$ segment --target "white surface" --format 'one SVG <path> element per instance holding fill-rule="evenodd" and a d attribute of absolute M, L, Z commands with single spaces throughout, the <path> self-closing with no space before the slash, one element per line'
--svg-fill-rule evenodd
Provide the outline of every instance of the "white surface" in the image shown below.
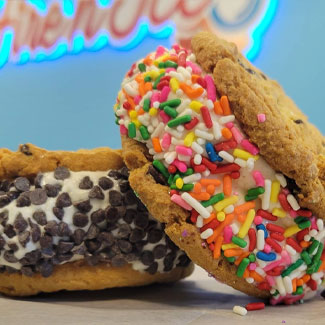
<path fill-rule="evenodd" d="M 145 324 L 228 324 L 325 324 L 325 300 L 319 295 L 313 300 L 302 305 L 272 307 L 268 306 L 264 310 L 248 312 L 247 316 L 240 316 L 233 313 L 232 309 L 234 305 L 244 306 L 248 303 L 257 300 L 240 293 L 217 282 L 207 276 L 205 271 L 197 267 L 193 275 L 185 280 L 172 285 L 156 285 L 138 288 L 127 288 L 90 292 L 83 291 L 79 292 L 63 292 L 52 294 L 45 294 L 33 298 L 15 299 L 0 296 L 0 324 L 10 325 L 15 324 L 48 324 Z"/>

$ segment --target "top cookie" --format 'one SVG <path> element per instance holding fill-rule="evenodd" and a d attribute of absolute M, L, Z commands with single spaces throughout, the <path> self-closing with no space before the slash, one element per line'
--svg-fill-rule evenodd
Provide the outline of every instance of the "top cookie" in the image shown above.
<path fill-rule="evenodd" d="M 324 138 L 315 126 L 308 122 L 307 118 L 284 92 L 280 85 L 275 81 L 268 78 L 248 61 L 244 56 L 239 53 L 235 44 L 227 42 L 208 32 L 201 32 L 192 39 L 192 48 L 197 60 L 206 72 L 212 74 L 214 79 L 217 90 L 221 95 L 227 95 L 233 112 L 251 141 L 257 145 L 263 158 L 276 170 L 293 179 L 298 187 L 296 190 L 300 205 L 307 208 L 319 217 L 325 218 L 325 142 Z M 258 123 L 257 114 L 265 114 L 267 120 L 263 123 Z"/>

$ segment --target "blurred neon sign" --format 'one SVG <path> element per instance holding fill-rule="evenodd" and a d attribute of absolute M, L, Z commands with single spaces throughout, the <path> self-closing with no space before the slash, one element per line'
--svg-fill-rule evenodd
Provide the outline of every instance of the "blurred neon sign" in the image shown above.
<path fill-rule="evenodd" d="M 77 54 L 83 51 L 97 51 L 105 47 L 125 51 L 131 50 L 141 43 L 145 38 L 166 39 L 172 38 L 186 46 L 191 36 L 201 29 L 207 29 L 236 42 L 241 49 L 245 51 L 248 58 L 252 59 L 258 54 L 263 34 L 275 15 L 278 0 L 194 0 L 177 0 L 173 1 L 157 0 L 88 0 L 84 1 L 70 0 L 40 0 L 8 1 L 0 0 L 0 68 L 8 62 L 23 64 L 30 61 L 39 62 L 46 60 L 53 60 L 68 54 Z"/>

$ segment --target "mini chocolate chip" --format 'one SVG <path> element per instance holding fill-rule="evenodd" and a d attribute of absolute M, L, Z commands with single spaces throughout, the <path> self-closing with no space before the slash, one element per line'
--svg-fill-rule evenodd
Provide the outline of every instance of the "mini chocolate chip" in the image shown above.
<path fill-rule="evenodd" d="M 165 256 L 167 252 L 167 247 L 164 245 L 160 245 L 162 244 L 155 246 L 153 250 L 153 254 L 155 259 L 159 259 Z"/>
<path fill-rule="evenodd" d="M 100 260 L 100 257 L 98 256 L 85 256 L 85 259 L 87 263 L 91 266 L 94 266 L 98 264 Z"/>
<path fill-rule="evenodd" d="M 6 195 L 6 192 L 0 190 L 0 196 L 5 195 Z"/>
<path fill-rule="evenodd" d="M 131 231 L 131 227 L 127 224 L 122 224 L 118 226 L 118 234 L 117 234 L 119 238 L 126 238 L 130 235 Z"/>
<path fill-rule="evenodd" d="M 101 209 L 94 211 L 91 215 L 91 221 L 94 223 L 100 223 L 105 220 L 106 216 L 105 211 Z"/>
<path fill-rule="evenodd" d="M 158 172 L 153 166 L 154 165 L 150 165 L 148 169 L 147 175 L 148 174 L 150 174 L 152 176 L 156 183 L 158 183 L 162 185 L 166 185 L 166 181 L 161 173 Z"/>
<path fill-rule="evenodd" d="M 141 262 L 145 265 L 149 266 L 150 265 L 154 262 L 154 257 L 152 252 L 147 250 L 145 251 L 143 251 L 140 257 Z"/>
<path fill-rule="evenodd" d="M 106 216 L 106 218 L 108 222 L 112 223 L 116 222 L 119 218 L 119 212 L 117 208 L 113 207 L 109 207 L 105 210 Z"/>
<path fill-rule="evenodd" d="M 43 226 L 46 225 L 47 221 L 45 212 L 41 210 L 38 210 L 34 212 L 32 217 L 37 223 L 38 224 Z"/>
<path fill-rule="evenodd" d="M 294 179 L 290 178 L 285 176 L 287 183 L 287 187 L 290 191 L 292 194 L 297 195 L 299 192 L 300 194 L 300 189 L 297 185 Z"/>
<path fill-rule="evenodd" d="M 27 156 L 31 156 L 32 154 L 31 150 L 30 152 L 30 147 L 26 144 L 24 144 L 20 146 L 20 152 L 26 155 Z"/>
<path fill-rule="evenodd" d="M 40 205 L 44 204 L 47 200 L 47 194 L 45 190 L 43 189 L 35 189 L 35 190 L 30 192 L 30 199 L 32 204 L 36 205 Z"/>
<path fill-rule="evenodd" d="M 82 213 L 76 212 L 73 216 L 73 224 L 77 227 L 83 228 L 84 227 L 88 224 L 89 220 L 89 219 L 87 215 Z"/>
<path fill-rule="evenodd" d="M 170 271 L 173 267 L 174 261 L 176 256 L 174 252 L 170 252 L 172 253 L 168 253 L 165 258 L 163 262 L 164 264 L 164 271 L 166 272 Z"/>
<path fill-rule="evenodd" d="M 147 238 L 149 243 L 156 243 L 160 241 L 162 239 L 163 235 L 163 231 L 159 229 L 152 229 L 148 234 L 148 238 Z"/>
<path fill-rule="evenodd" d="M 133 253 L 129 253 L 129 254 L 124 255 L 125 260 L 130 263 L 131 262 L 135 261 L 139 258 L 138 257 L 137 255 Z"/>
<path fill-rule="evenodd" d="M 111 263 L 113 267 L 120 267 L 124 266 L 127 262 L 126 261 L 123 257 L 124 256 L 118 255 L 113 257 Z"/>
<path fill-rule="evenodd" d="M 43 175 L 42 173 L 38 173 L 34 180 L 35 189 L 36 188 L 42 188 L 41 183 L 43 179 Z"/>
<path fill-rule="evenodd" d="M 113 181 L 107 177 L 101 177 L 98 182 L 99 186 L 104 190 L 107 190 L 113 187 L 114 185 Z"/>
<path fill-rule="evenodd" d="M 142 251 L 144 246 L 147 244 L 148 244 L 148 242 L 144 240 L 141 240 L 135 243 L 135 247 L 138 252 L 141 252 Z"/>
<path fill-rule="evenodd" d="M 140 229 L 137 228 L 132 230 L 129 238 L 130 242 L 135 243 L 143 239 L 145 235 L 144 231 L 141 229 Z"/>
<path fill-rule="evenodd" d="M 138 211 L 142 212 L 146 211 L 146 212 L 148 211 L 145 205 L 139 200 L 138 199 L 137 206 L 138 204 L 137 209 Z"/>
<path fill-rule="evenodd" d="M 41 248 L 43 249 L 45 248 L 52 247 L 53 241 L 53 240 L 52 236 L 51 236 L 47 234 L 43 234 L 45 235 L 41 236 L 39 240 Z"/>
<path fill-rule="evenodd" d="M 86 232 L 82 229 L 76 229 L 73 234 L 73 239 L 76 245 L 80 245 L 82 242 L 85 236 Z"/>
<path fill-rule="evenodd" d="M 85 243 L 86 246 L 88 251 L 91 253 L 94 253 L 101 245 L 101 244 L 99 241 L 95 240 L 86 240 Z"/>
<path fill-rule="evenodd" d="M 20 260 L 20 261 L 23 265 L 30 264 L 35 265 L 41 257 L 41 251 L 39 250 L 35 250 L 27 253 L 26 254 L 23 259 Z M 21 261 L 24 259 L 26 262 Z"/>
<path fill-rule="evenodd" d="M 31 232 L 32 240 L 35 244 L 40 239 L 41 233 L 39 226 L 35 224 L 31 223 Z"/>
<path fill-rule="evenodd" d="M 28 276 L 30 277 L 34 275 L 34 273 L 32 269 L 32 267 L 28 266 L 23 266 L 20 270 L 23 275 Z"/>
<path fill-rule="evenodd" d="M 115 190 L 111 190 L 109 193 L 109 202 L 111 205 L 112 206 L 121 206 L 123 203 L 123 198 L 120 192 L 119 192 Z"/>
<path fill-rule="evenodd" d="M 126 205 L 131 205 L 136 204 L 138 200 L 133 190 L 130 190 L 126 192 L 124 197 L 124 201 Z"/>
<path fill-rule="evenodd" d="M 54 172 L 54 177 L 58 180 L 63 180 L 69 178 L 70 174 L 70 171 L 65 167 L 61 166 L 57 168 L 56 168 Z"/>
<path fill-rule="evenodd" d="M 125 166 L 121 168 L 119 172 L 120 172 L 121 176 L 126 179 L 128 179 L 129 175 L 129 171 L 127 167 L 125 167 Z"/>
<path fill-rule="evenodd" d="M 125 217 L 124 215 L 123 219 L 126 223 L 131 224 L 136 216 L 137 215 L 137 211 L 133 209 L 127 209 L 126 212 Z"/>
<path fill-rule="evenodd" d="M 89 198 L 92 199 L 99 199 L 101 200 L 105 198 L 104 194 L 99 186 L 98 187 L 97 185 L 93 187 L 90 191 L 88 195 Z"/>
<path fill-rule="evenodd" d="M 10 263 L 17 263 L 19 260 L 14 256 L 14 252 L 12 251 L 5 251 L 4 256 L 3 256 L 6 261 Z"/>
<path fill-rule="evenodd" d="M 159 263 L 155 262 L 151 264 L 145 271 L 149 273 L 150 274 L 155 274 L 157 272 L 158 268 L 158 264 Z"/>
<path fill-rule="evenodd" d="M 57 246 L 57 250 L 59 254 L 64 254 L 70 251 L 71 251 L 74 246 L 74 243 L 65 241 L 60 241 Z"/>
<path fill-rule="evenodd" d="M 123 193 L 128 192 L 126 191 L 130 190 L 130 186 L 128 181 L 121 181 L 123 182 L 119 183 L 120 191 Z"/>
<path fill-rule="evenodd" d="M 246 71 L 251 74 L 255 74 L 256 72 L 250 68 L 246 68 Z"/>
<path fill-rule="evenodd" d="M 4 228 L 4 230 L 3 230 L 7 237 L 9 238 L 13 238 L 16 234 L 16 233 L 13 226 L 9 224 L 7 224 Z"/>
<path fill-rule="evenodd" d="M 38 265 L 40 272 L 43 277 L 48 277 L 52 274 L 53 270 L 53 265 L 51 264 L 47 261 L 44 261 L 42 262 Z"/>
<path fill-rule="evenodd" d="M 303 124 L 304 122 L 300 119 L 298 119 L 294 121 L 296 124 Z"/>
<path fill-rule="evenodd" d="M 74 204 L 75 207 L 81 212 L 87 213 L 88 212 L 92 209 L 92 205 L 90 204 L 90 200 L 84 200 L 86 201 L 82 201 Z"/>
<path fill-rule="evenodd" d="M 17 198 L 16 205 L 18 207 L 23 207 L 30 206 L 31 204 L 30 198 L 29 197 L 27 193 L 23 193 Z"/>
<path fill-rule="evenodd" d="M 176 265 L 180 267 L 185 267 L 189 265 L 191 261 L 185 254 L 183 256 L 182 254 L 179 258 L 179 263 Z"/>
<path fill-rule="evenodd" d="M 11 186 L 11 182 L 8 180 L 2 180 L 4 181 L 0 181 L 0 190 L 4 192 L 8 192 Z"/>
<path fill-rule="evenodd" d="M 1 195 L 3 196 L 0 196 L 0 208 L 2 208 L 10 203 L 11 201 L 9 197 L 10 196 L 5 195 Z"/>
<path fill-rule="evenodd" d="M 57 184 L 54 185 L 50 184 L 46 184 L 44 188 L 45 188 L 46 193 L 48 197 L 52 197 L 53 198 L 57 196 L 61 188 L 61 185 Z"/>
<path fill-rule="evenodd" d="M 115 170 L 110 170 L 108 174 L 108 176 L 115 179 L 116 180 L 121 179 L 119 178 L 123 178 L 122 177 L 121 173 Z"/>
<path fill-rule="evenodd" d="M 8 194 L 7 195 L 11 201 L 12 201 L 18 198 L 20 194 L 20 192 L 18 191 L 10 191 L 6 193 Z"/>
<path fill-rule="evenodd" d="M 30 181 L 25 177 L 19 177 L 14 180 L 14 185 L 17 190 L 23 192 L 29 191 L 30 187 Z"/>
<path fill-rule="evenodd" d="M 111 233 L 105 232 L 101 232 L 98 236 L 98 240 L 107 244 L 107 246 L 111 246 L 115 243 L 115 239 L 114 237 Z"/>
<path fill-rule="evenodd" d="M 9 213 L 7 209 L 3 210 L 0 214 L 0 224 L 3 226 L 5 226 L 7 222 L 9 215 Z"/>
<path fill-rule="evenodd" d="M 88 239 L 93 239 L 97 238 L 98 234 L 99 236 L 100 230 L 95 224 L 91 224 L 91 225 L 88 230 L 86 237 Z"/>
<path fill-rule="evenodd" d="M 15 243 L 8 243 L 8 245 L 9 249 L 13 251 L 14 252 L 16 252 L 18 249 L 18 245 Z"/>
<path fill-rule="evenodd" d="M 69 252 L 67 253 L 58 255 L 57 258 L 59 261 L 59 262 L 63 263 L 62 262 L 68 261 L 73 257 L 73 253 Z"/>
<path fill-rule="evenodd" d="M 60 220 L 62 220 L 64 215 L 64 210 L 62 208 L 54 207 L 52 210 L 54 215 Z"/>
<path fill-rule="evenodd" d="M 69 236 L 70 234 L 70 230 L 68 224 L 64 222 L 60 222 L 58 225 L 58 236 L 62 237 Z"/>
<path fill-rule="evenodd" d="M 0 235 L 0 250 L 2 250 L 6 243 L 5 239 Z"/>
<path fill-rule="evenodd" d="M 145 229 L 148 225 L 149 221 L 148 216 L 146 213 L 139 213 L 135 216 L 134 220 L 134 224 L 138 227 Z"/>
<path fill-rule="evenodd" d="M 118 243 L 118 246 L 123 253 L 129 253 L 131 252 L 133 247 L 132 248 L 132 244 L 129 241 L 125 240 L 121 240 L 123 239 L 119 240 L 118 239 L 117 245 Z"/>
<path fill-rule="evenodd" d="M 55 253 L 52 247 L 51 246 L 49 247 L 44 248 L 41 250 L 42 256 L 42 257 L 46 258 L 50 258 L 54 257 Z"/>
<path fill-rule="evenodd" d="M 267 80 L 267 77 L 262 73 L 260 73 L 260 74 L 264 80 Z"/>
<path fill-rule="evenodd" d="M 79 188 L 82 189 L 91 189 L 93 187 L 93 183 L 89 177 L 90 176 L 85 176 L 81 181 L 79 184 Z"/>
<path fill-rule="evenodd" d="M 58 225 L 56 221 L 52 220 L 53 221 L 49 221 L 44 228 L 45 231 L 49 234 L 53 236 L 57 236 L 58 232 Z"/>
<path fill-rule="evenodd" d="M 23 247 L 26 247 L 26 244 L 29 242 L 30 238 L 30 233 L 29 231 L 25 231 L 23 232 L 18 235 L 18 239 L 20 243 Z"/>
<path fill-rule="evenodd" d="M 71 199 L 68 193 L 64 192 L 59 195 L 56 201 L 56 207 L 61 208 L 63 208 L 68 207 L 72 205 Z"/>
<path fill-rule="evenodd" d="M 167 246 L 170 250 L 174 252 L 178 250 L 178 247 L 172 242 L 170 238 L 166 236 L 165 238 Z"/>

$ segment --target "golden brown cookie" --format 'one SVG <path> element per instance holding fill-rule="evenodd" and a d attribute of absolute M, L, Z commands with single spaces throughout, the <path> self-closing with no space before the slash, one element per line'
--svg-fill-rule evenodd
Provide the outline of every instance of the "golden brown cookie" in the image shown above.
<path fill-rule="evenodd" d="M 234 44 L 224 41 L 209 33 L 200 33 L 192 39 L 193 55 L 176 45 L 170 50 L 160 47 L 153 53 L 135 63 L 124 79 L 114 109 L 119 121 L 124 160 L 130 171 L 130 184 L 154 217 L 166 224 L 165 231 L 175 243 L 196 263 L 204 268 L 217 279 L 248 294 L 264 298 L 272 296 L 272 304 L 283 302 L 290 304 L 316 291 L 324 276 L 324 213 L 324 138 L 274 80 L 270 80 L 241 55 Z"/>
<path fill-rule="evenodd" d="M 43 292 L 52 292 L 62 290 L 95 290 L 126 286 L 139 286 L 159 282 L 174 282 L 190 274 L 194 268 L 188 259 L 164 234 L 160 224 L 153 220 L 128 185 L 128 173 L 125 167 L 119 150 L 102 148 L 72 152 L 44 150 L 31 144 L 26 144 L 19 147 L 17 153 L 1 148 L 0 155 L 0 247 L 0 291 L 6 295 L 19 296 L 33 295 Z"/>

